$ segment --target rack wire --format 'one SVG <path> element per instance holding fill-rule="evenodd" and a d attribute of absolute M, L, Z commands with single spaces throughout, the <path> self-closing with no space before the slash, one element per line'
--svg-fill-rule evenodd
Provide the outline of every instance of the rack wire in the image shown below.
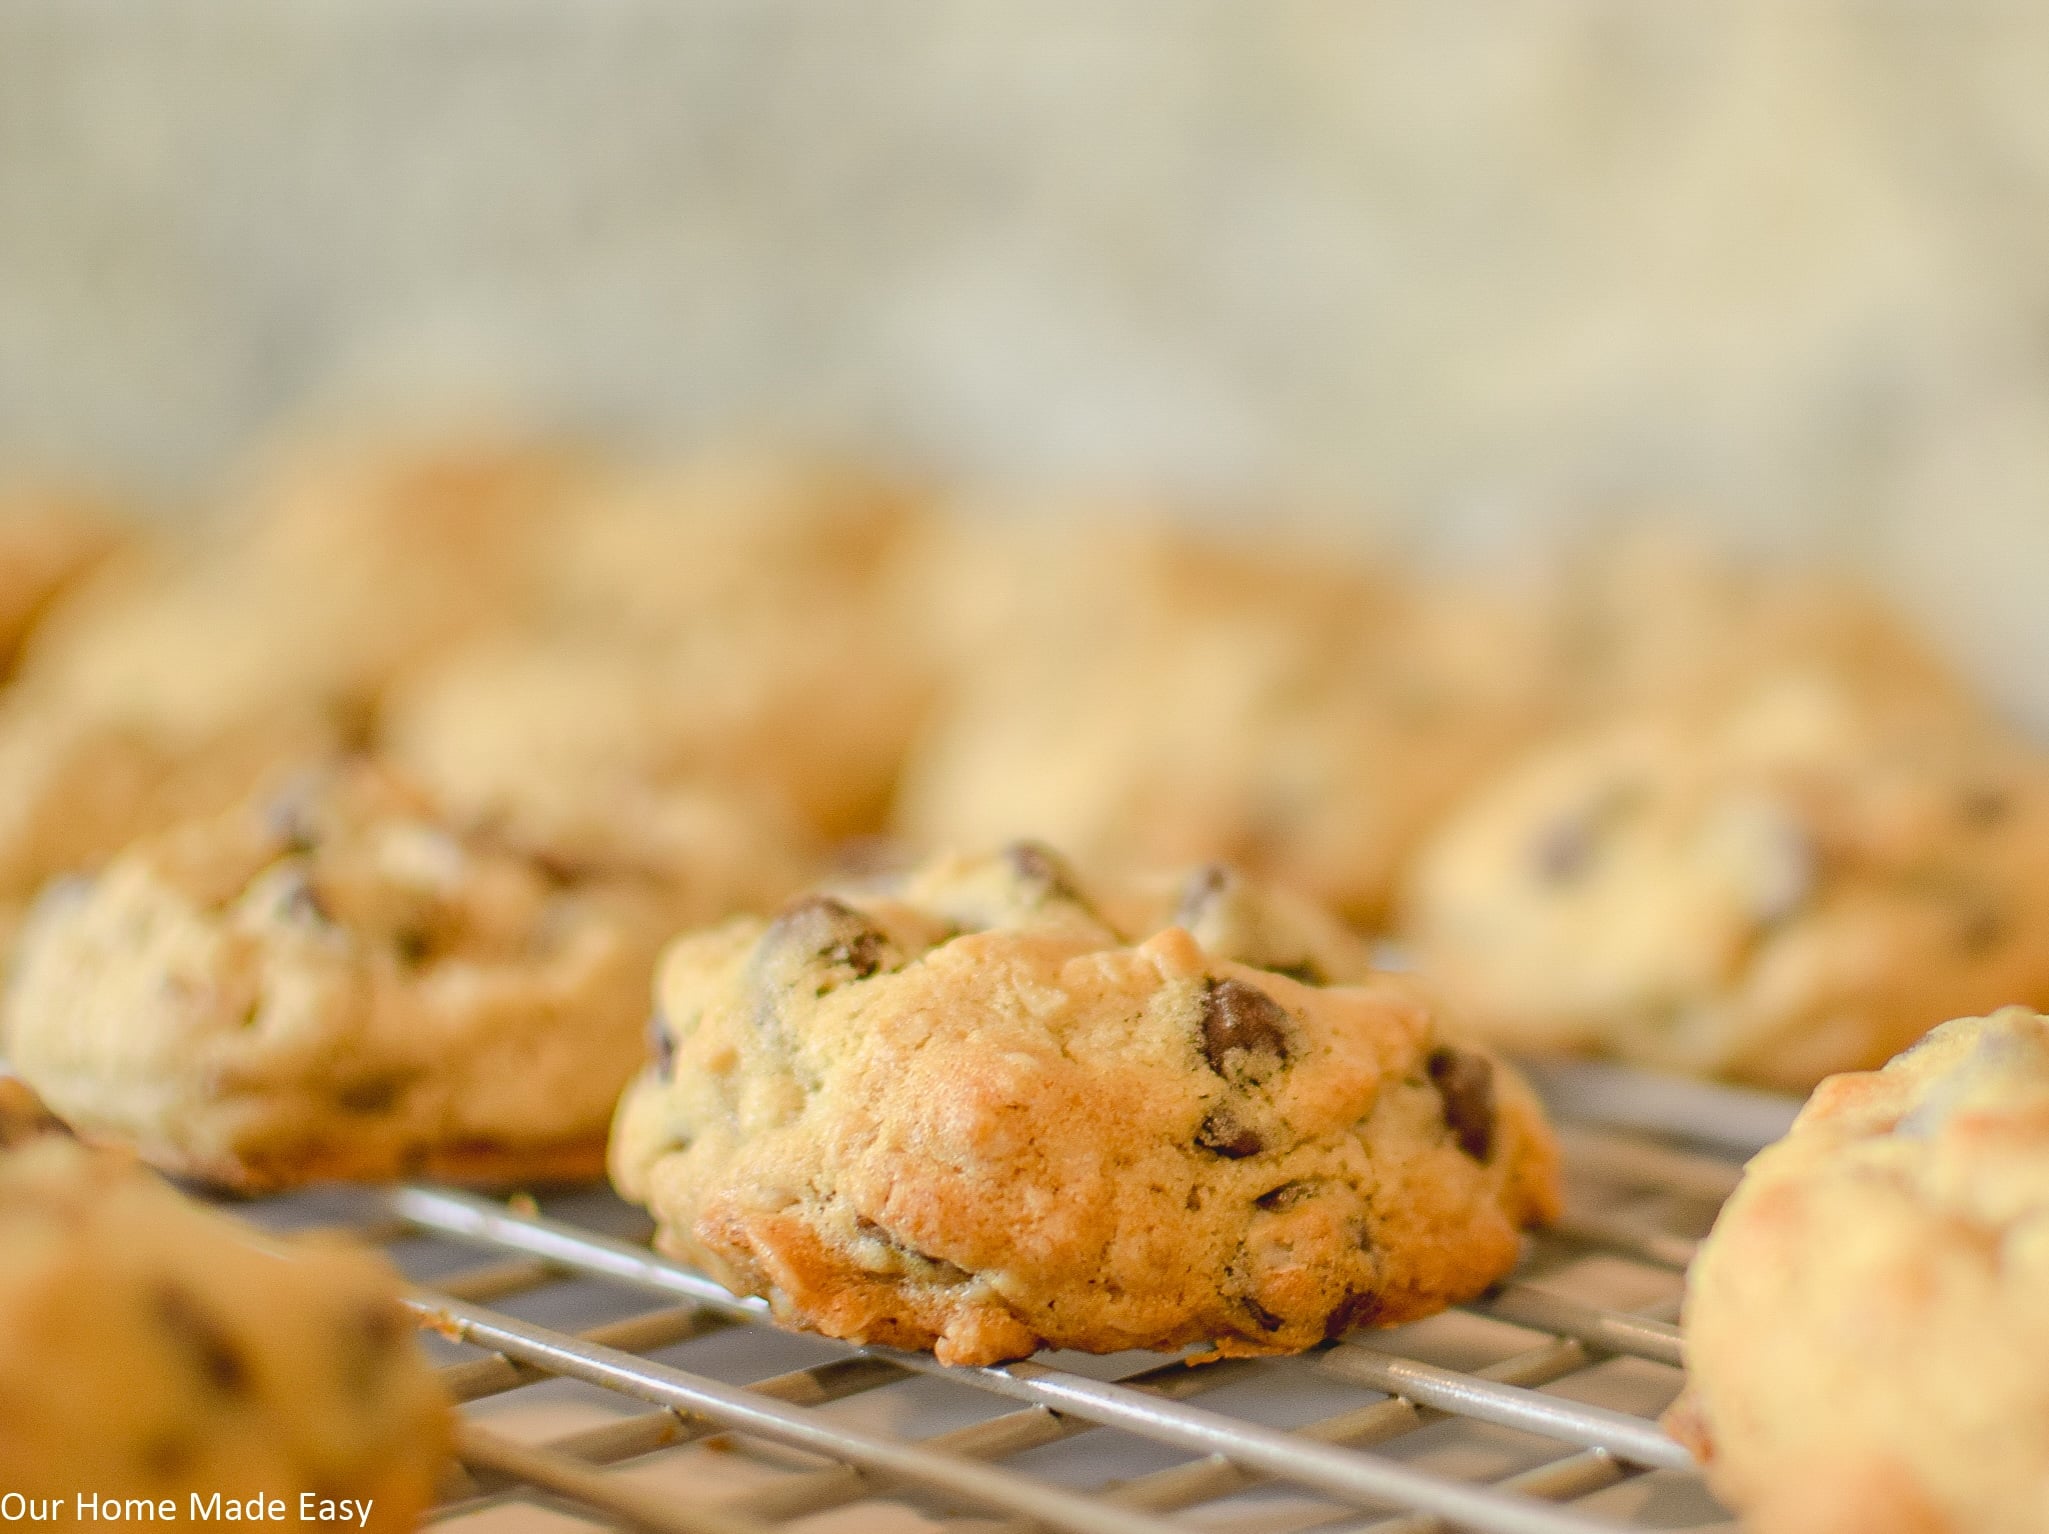
<path fill-rule="evenodd" d="M 1532 1241 L 1518 1272 L 1470 1305 L 1401 1329 L 1357 1332 L 1299 1357 L 1198 1363 L 1158 1354 L 1049 1355 L 997 1368 L 947 1368 L 925 1355 L 794 1334 L 771 1325 L 761 1300 L 738 1297 L 647 1248 L 644 1217 L 595 1188 L 499 1203 L 438 1187 L 272 1201 L 251 1211 L 281 1224 L 343 1223 L 386 1245 L 419 1285 L 413 1298 L 464 1417 L 458 1457 L 433 1520 L 463 1534 L 610 1526 L 689 1534 L 896 1534 L 927 1528 L 967 1534 L 1298 1534 L 1416 1534 L 1446 1528 L 1498 1534 L 1592 1534 L 1596 1530 L 1734 1528 L 1656 1417 L 1680 1386 L 1679 1274 L 1750 1151 L 1784 1131 L 1793 1102 L 1602 1066 L 1547 1066 L 1534 1073 L 1558 1117 L 1569 1172 L 1567 1217 Z"/>

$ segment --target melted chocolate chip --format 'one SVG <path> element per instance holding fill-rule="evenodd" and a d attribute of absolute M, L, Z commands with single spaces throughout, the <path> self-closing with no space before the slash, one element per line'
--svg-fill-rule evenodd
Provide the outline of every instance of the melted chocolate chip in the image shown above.
<path fill-rule="evenodd" d="M 1284 1008 L 1261 990 L 1232 978 L 1207 982 L 1202 1001 L 1202 1052 L 1207 1063 L 1216 1074 L 1245 1073 L 1257 1063 L 1282 1063 L 1288 1058 L 1289 1016 Z"/>
<path fill-rule="evenodd" d="M 934 1257 L 908 1244 L 886 1228 L 865 1215 L 857 1215 L 855 1221 L 856 1234 L 887 1247 L 916 1266 L 927 1271 L 929 1276 L 956 1283 L 966 1281 L 970 1276 L 965 1270 L 948 1260 Z"/>
<path fill-rule="evenodd" d="M 1283 1184 L 1257 1197 L 1255 1203 L 1259 1209 L 1271 1212 L 1280 1212 L 1297 1206 L 1313 1196 L 1318 1184 L 1312 1179 L 1300 1179 Z"/>
<path fill-rule="evenodd" d="M 1331 1311 L 1325 1321 L 1324 1335 L 1328 1339 L 1334 1339 L 1360 1326 L 1371 1324 L 1379 1313 L 1380 1303 L 1377 1297 L 1369 1293 L 1351 1294 Z"/>
<path fill-rule="evenodd" d="M 1242 1159 L 1259 1154 L 1266 1147 L 1256 1131 L 1246 1126 L 1227 1108 L 1221 1108 L 1206 1116 L 1198 1131 L 1195 1142 L 1202 1148 L 1227 1159 Z"/>
<path fill-rule="evenodd" d="M 223 1395 L 236 1396 L 247 1394 L 252 1379 L 249 1364 L 232 1334 L 179 1285 L 167 1282 L 156 1291 L 155 1302 L 157 1319 L 178 1350 L 189 1359 L 202 1379 L 213 1389 Z"/>
<path fill-rule="evenodd" d="M 393 940 L 400 960 L 407 968 L 415 968 L 425 964 L 432 957 L 435 946 L 432 936 L 424 928 L 408 927 L 395 932 Z"/>
<path fill-rule="evenodd" d="M 1429 1077 L 1441 1096 L 1444 1121 L 1464 1153 L 1483 1163 L 1489 1159 L 1493 1147 L 1496 1115 L 1493 1063 L 1484 1056 L 1448 1048 L 1433 1049 L 1425 1064 Z"/>
<path fill-rule="evenodd" d="M 1285 1323 L 1281 1317 L 1268 1310 L 1257 1301 L 1249 1297 L 1241 1297 L 1239 1302 L 1263 1332 L 1272 1333 L 1281 1329 Z"/>
<path fill-rule="evenodd" d="M 889 946 L 887 937 L 854 908 L 829 896 L 811 896 L 786 908 L 770 924 L 757 951 L 765 962 L 776 964 L 795 958 L 800 964 L 847 971 L 847 978 L 866 979 L 882 968 Z M 826 977 L 817 984 L 815 994 L 822 997 L 841 983 L 840 977 Z"/>

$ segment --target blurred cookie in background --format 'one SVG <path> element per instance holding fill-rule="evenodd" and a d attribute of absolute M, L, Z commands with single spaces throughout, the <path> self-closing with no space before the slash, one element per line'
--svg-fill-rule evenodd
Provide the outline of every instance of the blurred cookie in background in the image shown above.
<path fill-rule="evenodd" d="M 906 749 L 928 703 L 930 665 L 906 627 L 894 568 L 916 505 L 885 485 L 846 472 L 741 460 L 706 460 L 661 474 L 623 474 L 558 527 L 539 601 L 525 622 L 494 631 L 420 669 L 388 697 L 381 722 L 383 745 L 458 808 L 548 830 L 593 821 L 608 798 L 666 801 L 689 789 L 743 797 L 788 816 L 796 832 L 828 840 L 875 830 L 882 821 Z"/>
<path fill-rule="evenodd" d="M 249 473 L 222 506 L 107 570 L 51 613 L 22 659 L 21 684 L 94 716 L 158 721 L 194 735 L 283 709 L 321 709 L 351 733 L 364 730 L 385 685 L 435 649 L 514 614 L 531 590 L 549 526 L 568 494 L 573 475 L 559 455 L 547 449 L 454 439 L 429 443 L 325 444 L 280 452 Z"/>
<path fill-rule="evenodd" d="M 326 447 L 287 454 L 217 513 L 130 543 L 56 601 L 25 644 L 15 681 L 0 698 L 0 915 L 18 910 L 47 878 L 96 866 L 130 841 L 186 816 L 212 813 L 362 735 L 391 679 L 445 642 L 504 615 L 530 584 L 540 526 L 563 489 L 565 472 L 546 451 L 449 441 L 430 446 Z"/>
<path fill-rule="evenodd" d="M 1603 540 L 1566 549 L 1540 577 L 1561 672 L 1559 695 L 1580 718 L 1701 696 L 1716 689 L 1741 688 L 1760 673 L 1790 667 L 1936 696 L 1958 693 L 1964 683 L 1894 606 L 1843 571 L 1738 556 L 1664 522 L 1637 520 L 1609 529 Z"/>
<path fill-rule="evenodd" d="M 997 532 L 994 555 L 961 566 L 976 601 L 933 607 L 958 639 L 947 690 L 906 771 L 897 828 L 914 843 L 945 848 L 1035 835 L 1071 849 L 1084 863 L 1155 865 L 1222 859 L 1301 890 L 1363 926 L 1382 920 L 1393 883 L 1414 842 L 1472 781 L 1529 738 L 1551 707 L 1537 612 L 1438 582 L 1395 575 L 1351 554 L 1256 547 L 1154 523 Z"/>
<path fill-rule="evenodd" d="M 732 446 L 665 460 L 615 462 L 591 477 L 569 514 L 551 527 L 529 624 L 546 630 L 601 631 L 647 641 L 708 628 L 731 617 L 747 623 L 767 614 L 800 619 L 816 603 L 870 608 L 893 604 L 897 569 L 930 533 L 929 497 L 915 486 L 855 465 L 805 454 Z"/>
<path fill-rule="evenodd" d="M 1960 698 L 1847 681 L 1841 674 L 1786 667 L 1696 700 L 1628 713 L 1547 744 L 1479 790 L 1426 845 L 1406 892 L 1404 934 L 1417 965 L 1475 1031 L 1508 1049 L 1598 1051 L 1641 1063 L 1802 1091 L 1830 1072 L 1875 1066 L 1947 1017 L 2011 1003 L 2049 1004 L 2049 763 Z"/>
<path fill-rule="evenodd" d="M 0 490 L 0 677 L 12 668 L 17 653 L 51 604 L 121 545 L 130 532 L 113 512 L 85 495 L 61 490 L 17 486 Z"/>
<path fill-rule="evenodd" d="M 214 816 L 182 823 L 131 846 L 94 878 L 57 883 L 44 891 L 21 936 L 0 1025 L 0 1052 L 80 1132 L 132 1144 L 163 1168 L 244 1189 L 276 1188 L 326 1178 L 381 1179 L 416 1173 L 473 1181 L 573 1178 L 596 1173 L 614 1099 L 641 1060 L 649 978 L 672 898 L 643 879 L 570 873 L 451 825 L 427 798 L 376 765 L 354 761 Z M 707 891 L 706 909 L 729 908 Z"/>
<path fill-rule="evenodd" d="M 47 1498 L 68 1512 L 81 1491 L 105 1499 L 172 1499 L 183 1522 L 192 1498 L 245 1504 L 253 1497 L 345 1499 L 358 1526 L 390 1533 L 411 1528 L 429 1503 L 452 1445 L 453 1421 L 446 1398 L 413 1339 L 414 1323 L 400 1302 L 401 1280 L 382 1257 L 331 1241 L 275 1239 L 187 1199 L 119 1152 L 89 1149 L 59 1132 L 17 1081 L 0 1077 L 0 1480 L 24 1512 Z"/>

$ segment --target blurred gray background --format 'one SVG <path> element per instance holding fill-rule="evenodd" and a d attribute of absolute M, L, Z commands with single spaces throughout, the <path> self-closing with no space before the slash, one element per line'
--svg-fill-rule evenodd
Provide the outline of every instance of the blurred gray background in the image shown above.
<path fill-rule="evenodd" d="M 1671 510 L 1742 544 L 1827 552 L 1887 580 L 2022 712 L 2048 725 L 2049 423 L 2049 12 L 2027 5 L 1597 0 L 1569 4 L 864 0 L 840 5 L 792 0 L 0 0 L 0 467 L 83 469 L 174 494 L 203 485 L 237 449 L 279 424 L 339 413 L 414 421 L 487 411 L 631 442 L 748 436 L 857 449 L 980 477 L 1157 485 L 1248 509 L 1311 504 L 1428 550 L 1507 552 L 1633 509 Z"/>

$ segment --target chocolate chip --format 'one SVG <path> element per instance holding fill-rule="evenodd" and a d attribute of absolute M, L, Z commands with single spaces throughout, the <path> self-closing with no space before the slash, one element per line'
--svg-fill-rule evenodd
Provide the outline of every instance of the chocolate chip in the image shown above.
<path fill-rule="evenodd" d="M 1213 1112 L 1206 1117 L 1198 1130 L 1195 1142 L 1202 1148 L 1229 1159 L 1241 1159 L 1259 1154 L 1266 1147 L 1257 1132 L 1246 1126 L 1226 1107 Z"/>
<path fill-rule="evenodd" d="M 2002 789 L 1987 785 L 1979 785 L 1965 791 L 1959 801 L 1959 813 L 1966 825 L 1982 829 L 1995 827 L 2007 819 L 2012 809 L 2011 796 Z"/>
<path fill-rule="evenodd" d="M 433 955 L 435 948 L 433 937 L 426 929 L 417 927 L 406 927 L 394 934 L 394 943 L 401 961 L 407 968 L 415 968 L 425 964 Z"/>
<path fill-rule="evenodd" d="M 1038 901 L 1054 899 L 1087 906 L 1072 871 L 1060 856 L 1044 844 L 1034 841 L 1022 840 L 1005 847 L 1002 856 L 1016 881 Z"/>
<path fill-rule="evenodd" d="M 1255 987 L 1229 978 L 1206 982 L 1202 1005 L 1202 1052 L 1211 1069 L 1220 1075 L 1248 1073 L 1250 1067 L 1266 1062 L 1277 1064 L 1288 1059 L 1289 1015 L 1274 999 Z"/>
<path fill-rule="evenodd" d="M 250 1367 L 233 1335 L 203 1308 L 186 1289 L 174 1282 L 166 1282 L 155 1293 L 157 1320 L 208 1385 L 222 1395 L 236 1396 L 246 1394 L 250 1387 Z"/>
<path fill-rule="evenodd" d="M 1285 1323 L 1281 1317 L 1268 1310 L 1251 1297 L 1241 1297 L 1239 1302 L 1263 1332 L 1272 1333 L 1281 1329 Z"/>
<path fill-rule="evenodd" d="M 856 1215 L 855 1224 L 856 1234 L 890 1249 L 925 1277 L 949 1283 L 965 1283 L 972 1275 L 949 1260 L 934 1257 L 911 1246 L 886 1228 L 864 1215 Z"/>
<path fill-rule="evenodd" d="M 1496 1117 L 1493 1064 L 1487 1057 L 1449 1048 L 1433 1049 L 1425 1064 L 1429 1077 L 1441 1096 L 1443 1118 L 1464 1153 L 1483 1163 L 1489 1159 L 1493 1146 Z"/>
<path fill-rule="evenodd" d="M 1318 1185 L 1315 1179 L 1299 1179 L 1281 1185 L 1257 1197 L 1254 1202 L 1260 1209 L 1271 1212 L 1283 1211 L 1297 1206 L 1313 1196 Z"/>
<path fill-rule="evenodd" d="M 1325 1321 L 1324 1334 L 1327 1339 L 1334 1339 L 1360 1326 L 1373 1323 L 1381 1309 L 1378 1297 L 1368 1292 L 1348 1296 L 1331 1311 Z"/>
<path fill-rule="evenodd" d="M 829 973 L 814 976 L 816 996 L 824 996 L 847 979 L 866 979 L 881 969 L 889 952 L 889 939 L 860 913 L 840 900 L 821 895 L 808 897 L 786 908 L 770 923 L 757 948 L 757 962 L 773 971 L 793 962 L 802 969 L 824 969 Z"/>
<path fill-rule="evenodd" d="M 673 1069 L 675 1057 L 675 1044 L 669 1033 L 664 1015 L 658 1010 L 650 1016 L 646 1029 L 648 1050 L 656 1074 L 664 1080 L 669 1078 Z"/>

